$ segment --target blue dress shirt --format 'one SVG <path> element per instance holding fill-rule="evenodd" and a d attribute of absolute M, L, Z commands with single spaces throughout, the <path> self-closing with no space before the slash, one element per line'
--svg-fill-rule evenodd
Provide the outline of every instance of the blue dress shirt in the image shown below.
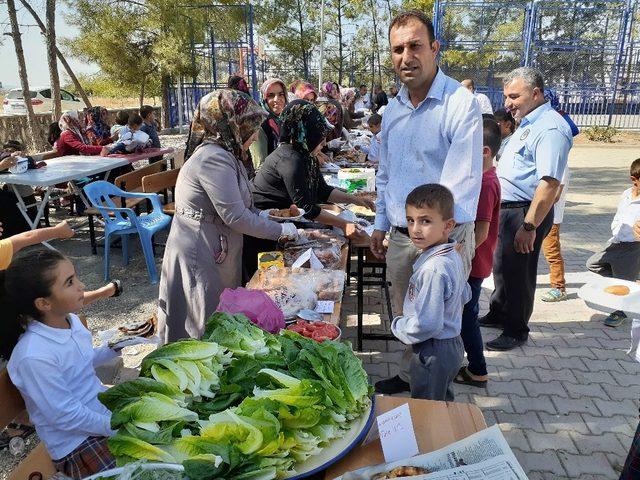
<path fill-rule="evenodd" d="M 407 226 L 405 203 L 408 195 L 415 187 L 429 183 L 438 183 L 450 188 L 455 200 L 454 220 L 458 223 L 473 222 L 475 218 L 482 178 L 482 159 L 483 129 L 481 112 L 476 98 L 459 83 L 439 70 L 425 99 L 415 108 L 410 100 L 407 88 L 403 86 L 398 94 L 388 105 L 383 115 L 380 151 L 380 163 L 376 181 L 377 193 L 375 228 L 386 232 L 392 226 Z"/>
<path fill-rule="evenodd" d="M 501 156 L 498 164 L 497 171 L 502 191 L 502 201 L 529 201 L 533 199 L 536 188 L 543 177 L 550 177 L 560 181 L 567 165 L 569 151 L 573 143 L 573 138 L 570 126 L 547 102 L 526 115 L 520 125 L 512 135 Z"/>

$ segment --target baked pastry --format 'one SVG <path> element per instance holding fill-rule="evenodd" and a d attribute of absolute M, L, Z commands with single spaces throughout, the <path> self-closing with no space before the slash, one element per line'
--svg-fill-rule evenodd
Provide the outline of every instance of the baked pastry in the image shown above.
<path fill-rule="evenodd" d="M 422 475 L 427 474 L 432 472 L 428 469 L 414 466 L 401 466 L 395 468 L 388 472 L 384 473 L 380 473 L 372 477 L 372 480 L 385 480 L 389 479 Z"/>
<path fill-rule="evenodd" d="M 288 209 L 273 209 L 269 211 L 269 214 L 274 217 L 285 218 L 297 217 L 301 215 L 299 208 L 295 205 L 291 205 Z"/>
<path fill-rule="evenodd" d="M 611 294 L 619 296 L 623 296 L 628 295 L 630 292 L 630 288 L 624 285 L 612 285 L 605 288 L 604 291 Z"/>

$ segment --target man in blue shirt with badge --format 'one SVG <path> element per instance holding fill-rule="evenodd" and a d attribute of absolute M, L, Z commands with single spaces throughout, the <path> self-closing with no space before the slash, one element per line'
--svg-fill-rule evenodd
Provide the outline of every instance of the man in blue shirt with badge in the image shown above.
<path fill-rule="evenodd" d="M 544 82 L 541 74 L 536 68 L 522 67 L 513 71 L 504 78 L 505 106 L 520 124 L 502 154 L 497 171 L 502 191 L 499 238 L 494 260 L 493 270 L 495 289 L 491 297 L 489 313 L 479 321 L 482 326 L 504 329 L 499 337 L 485 344 L 489 350 L 503 351 L 510 350 L 525 343 L 529 334 L 528 322 L 533 310 L 538 260 L 542 243 L 553 223 L 553 207 L 572 143 L 572 132 L 566 121 L 544 99 Z"/>

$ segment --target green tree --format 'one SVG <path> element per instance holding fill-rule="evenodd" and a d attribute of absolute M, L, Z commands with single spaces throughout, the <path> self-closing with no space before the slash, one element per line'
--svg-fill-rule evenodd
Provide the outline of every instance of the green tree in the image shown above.
<path fill-rule="evenodd" d="M 309 0 L 262 0 L 257 7 L 258 30 L 279 53 L 274 62 L 275 70 L 289 74 L 285 77 L 301 77 L 305 79 L 310 79 L 312 58 L 314 48 L 319 42 L 319 29 L 317 16 L 319 8 L 318 4 Z M 288 66 L 286 73 L 279 65 Z"/>

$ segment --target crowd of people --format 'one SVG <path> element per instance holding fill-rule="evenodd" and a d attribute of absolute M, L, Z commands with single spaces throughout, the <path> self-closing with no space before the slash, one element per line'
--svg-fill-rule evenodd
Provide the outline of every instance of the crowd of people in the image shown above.
<path fill-rule="evenodd" d="M 288 84 L 276 77 L 262 83 L 259 102 L 254 101 L 243 77 L 231 76 L 227 88 L 212 91 L 201 99 L 193 118 L 175 191 L 175 213 L 163 258 L 158 307 L 158 331 L 163 342 L 202 336 L 205 320 L 216 308 L 223 289 L 243 286 L 257 270 L 257 252 L 274 250 L 279 242 L 298 238 L 298 230 L 292 222 L 277 223 L 268 217 L 271 210 L 297 206 L 307 220 L 340 229 L 351 240 L 366 236 L 359 225 L 323 211 L 322 203 L 349 203 L 375 210 L 375 229 L 370 239 L 372 254 L 385 261 L 392 290 L 393 333 L 406 347 L 398 374 L 375 384 L 377 393 L 392 394 L 408 391 L 416 398 L 453 401 L 455 382 L 481 388 L 489 382 L 484 350 L 507 351 L 527 343 L 534 300 L 538 259 L 542 250 L 551 268 L 551 288 L 541 299 L 552 302 L 567 298 L 560 242 L 560 228 L 569 178 L 568 157 L 577 129 L 538 70 L 524 66 L 504 77 L 505 108 L 494 111 L 487 95 L 477 92 L 473 79 L 455 80 L 438 68 L 439 47 L 431 20 L 417 10 L 396 15 L 389 26 L 392 65 L 402 85 L 384 90 L 377 84 L 370 95 L 366 85 L 348 89 L 326 81 L 319 90 L 305 80 Z M 105 347 L 94 350 L 88 330 L 76 313 L 86 302 L 120 293 L 120 283 L 109 284 L 97 292 L 85 292 L 70 260 L 55 251 L 38 251 L 11 257 L 24 246 L 53 238 L 68 238 L 74 233 L 64 222 L 56 227 L 14 235 L 0 241 L 0 306 L 7 312 L 0 341 L 11 379 L 23 396 L 32 422 L 59 470 L 76 479 L 114 466 L 105 441 L 111 435 L 110 414 L 95 398 L 103 388 L 92 368 L 119 353 Z M 114 126 L 109 125 L 105 108 L 95 107 L 86 113 L 84 126 L 75 112 L 65 112 L 50 130 L 53 150 L 35 160 L 70 154 L 98 155 L 131 151 L 140 143 L 160 146 L 151 106 L 130 114 L 119 112 Z M 609 244 L 589 260 L 588 269 L 602 275 L 635 280 L 640 272 L 640 159 L 631 164 L 632 187 L 624 192 L 612 226 L 613 236 Z M 349 129 L 363 121 L 373 136 L 363 151 L 378 167 L 376 203 L 328 185 L 321 172 L 329 141 L 349 138 Z M 495 285 L 487 315 L 478 319 L 482 283 L 492 273 Z M 0 156 L 0 170 L 10 167 L 19 155 L 20 145 L 12 145 Z M 498 328 L 501 334 L 484 344 L 479 326 Z M 615 311 L 604 324 L 619 327 L 625 314 Z"/>

